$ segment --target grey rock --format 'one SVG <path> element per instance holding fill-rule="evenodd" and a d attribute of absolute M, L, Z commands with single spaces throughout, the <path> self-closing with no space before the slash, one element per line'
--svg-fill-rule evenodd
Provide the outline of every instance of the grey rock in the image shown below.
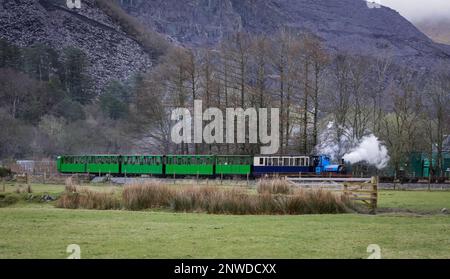
<path fill-rule="evenodd" d="M 125 80 L 137 72 L 141 72 L 151 68 L 152 64 L 150 57 L 136 41 L 120 29 L 97 5 L 94 0 L 83 0 L 81 9 L 69 9 L 64 5 L 65 1 L 35 0 L 20 0 L 14 1 L 0 0 L 0 38 L 22 47 L 40 43 L 47 45 L 60 51 L 67 47 L 75 47 L 84 51 L 88 55 L 89 65 L 88 72 L 94 82 L 95 91 L 99 92 L 112 79 Z"/>
<path fill-rule="evenodd" d="M 206 0 L 155 0 L 151 1 L 137 0 L 121 0 L 121 4 L 130 14 L 138 18 L 145 24 L 188 46 L 214 46 L 224 37 L 237 31 L 244 31 L 256 34 L 271 34 L 282 28 L 287 28 L 296 32 L 311 32 L 323 39 L 330 50 L 338 50 L 361 55 L 387 55 L 404 64 L 415 66 L 424 72 L 439 60 L 450 60 L 450 46 L 435 43 L 431 40 L 397 12 L 387 7 L 375 8 L 369 8 L 366 1 L 360 0 Z"/>

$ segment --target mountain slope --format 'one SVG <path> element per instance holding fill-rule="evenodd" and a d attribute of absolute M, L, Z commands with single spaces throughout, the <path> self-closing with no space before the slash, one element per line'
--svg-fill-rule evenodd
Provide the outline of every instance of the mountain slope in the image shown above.
<path fill-rule="evenodd" d="M 438 59 L 450 59 L 450 50 L 435 43 L 422 33 L 413 25 L 393 10 L 385 7 L 369 9 L 365 1 L 361 0 L 211 0 L 155 0 L 151 1 L 137 0 L 130 1 L 120 0 L 122 5 L 130 14 L 139 18 L 143 23 L 154 28 L 160 33 L 164 33 L 187 45 L 195 46 L 214 45 L 223 37 L 233 32 L 240 31 L 246 31 L 257 34 L 270 34 L 282 28 L 289 28 L 297 32 L 305 31 L 315 33 L 325 41 L 328 48 L 367 55 L 389 55 L 404 63 L 416 65 L 421 67 L 431 65 Z"/>
<path fill-rule="evenodd" d="M 450 19 L 428 19 L 415 23 L 415 24 L 418 28 L 436 42 L 439 43 L 450 45 Z"/>
<path fill-rule="evenodd" d="M 44 44 L 58 50 L 68 47 L 75 47 L 84 51 L 87 55 L 90 64 L 88 71 L 94 81 L 95 90 L 99 92 L 112 79 L 125 80 L 137 72 L 149 69 L 152 65 L 151 57 L 137 41 L 126 33 L 107 15 L 100 9 L 95 0 L 83 0 L 81 9 L 69 9 L 64 5 L 65 1 L 23 0 L 14 1 L 0 0 L 0 38 L 4 39 L 19 46 L 28 46 L 38 43 Z"/>

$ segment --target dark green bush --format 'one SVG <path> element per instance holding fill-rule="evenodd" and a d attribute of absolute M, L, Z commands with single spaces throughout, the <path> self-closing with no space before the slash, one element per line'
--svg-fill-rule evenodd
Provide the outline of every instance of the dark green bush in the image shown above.
<path fill-rule="evenodd" d="M 14 204 L 18 202 L 19 201 L 19 197 L 18 196 L 14 194 L 9 193 L 7 194 L 0 194 L 0 208 L 9 206 Z"/>
<path fill-rule="evenodd" d="M 10 169 L 4 167 L 0 167 L 0 177 L 8 177 L 12 175 L 12 173 Z"/>

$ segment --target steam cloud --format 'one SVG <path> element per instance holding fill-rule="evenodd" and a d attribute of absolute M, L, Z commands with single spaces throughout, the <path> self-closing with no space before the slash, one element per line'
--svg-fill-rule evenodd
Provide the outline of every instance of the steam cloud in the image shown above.
<path fill-rule="evenodd" d="M 344 155 L 343 158 L 346 162 L 350 162 L 352 164 L 365 161 L 367 164 L 373 165 L 379 169 L 382 169 L 386 167 L 390 159 L 387 148 L 383 145 L 380 142 L 376 136 L 372 134 L 363 138 L 357 147 L 351 150 L 351 152 Z"/>

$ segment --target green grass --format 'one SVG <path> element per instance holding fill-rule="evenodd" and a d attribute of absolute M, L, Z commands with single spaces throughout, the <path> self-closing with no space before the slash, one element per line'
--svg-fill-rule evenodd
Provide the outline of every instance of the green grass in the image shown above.
<path fill-rule="evenodd" d="M 276 216 L 226 216 L 199 214 L 184 214 L 152 211 L 148 212 L 75 210 L 56 209 L 52 203 L 30 203 L 23 201 L 18 204 L 0 209 L 0 258 L 67 258 L 66 246 L 73 243 L 80 245 L 82 258 L 339 258 L 366 258 L 370 255 L 366 251 L 368 244 L 377 244 L 381 246 L 383 258 L 450 258 L 450 216 L 438 214 L 419 214 L 391 213 L 374 216 L 353 214 L 332 215 Z M 418 211 L 436 212 L 443 207 L 450 207 L 450 192 L 414 192 L 382 191 L 380 195 L 380 207 L 407 209 Z M 34 194 L 42 191 L 56 193 L 63 190 L 64 186 L 33 185 Z"/>
<path fill-rule="evenodd" d="M 381 191 L 379 198 L 379 207 L 383 208 L 404 209 L 414 211 L 435 212 L 439 211 L 443 208 L 446 208 L 450 210 L 450 191 L 437 191 L 433 192 L 421 191 Z"/>

